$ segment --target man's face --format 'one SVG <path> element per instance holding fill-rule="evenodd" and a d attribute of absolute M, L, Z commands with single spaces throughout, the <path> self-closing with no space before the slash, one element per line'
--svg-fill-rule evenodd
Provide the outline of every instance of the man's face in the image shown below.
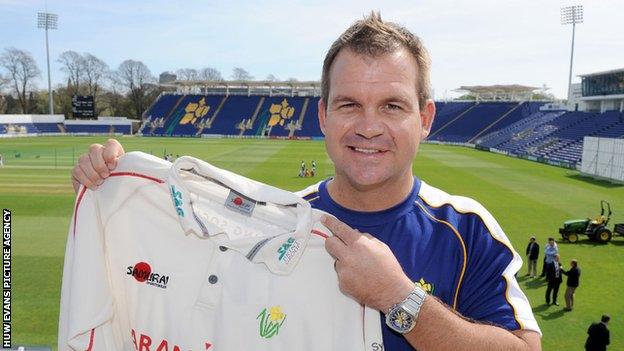
<path fill-rule="evenodd" d="M 554 240 L 549 240 L 548 243 L 550 246 L 554 246 L 554 242 L 555 244 Z"/>
<path fill-rule="evenodd" d="M 325 137 L 326 149 L 335 166 L 337 178 L 344 177 L 355 189 L 408 179 L 412 178 L 412 162 L 417 152 L 420 141 L 426 137 L 430 130 L 435 112 L 435 106 L 430 99 L 421 113 L 416 89 L 418 72 L 416 61 L 408 51 L 404 49 L 375 58 L 359 55 L 347 49 L 343 49 L 337 56 L 330 71 L 330 83 L 327 107 L 322 100 L 319 104 L 319 115 L 320 125 Z"/>

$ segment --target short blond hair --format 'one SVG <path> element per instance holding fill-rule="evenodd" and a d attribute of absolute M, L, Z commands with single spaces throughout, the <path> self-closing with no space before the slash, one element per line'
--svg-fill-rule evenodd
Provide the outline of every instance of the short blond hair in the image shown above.
<path fill-rule="evenodd" d="M 390 22 L 383 22 L 379 12 L 373 11 L 369 16 L 352 24 L 339 38 L 334 41 L 326 55 L 324 61 L 321 82 L 321 97 L 327 107 L 329 92 L 330 80 L 329 73 L 332 65 L 339 52 L 344 48 L 351 50 L 356 54 L 368 56 L 373 58 L 392 53 L 403 48 L 409 51 L 416 60 L 418 70 L 417 91 L 420 108 L 424 108 L 426 100 L 430 98 L 430 72 L 431 62 L 429 54 L 419 37 L 410 32 L 406 27 Z"/>

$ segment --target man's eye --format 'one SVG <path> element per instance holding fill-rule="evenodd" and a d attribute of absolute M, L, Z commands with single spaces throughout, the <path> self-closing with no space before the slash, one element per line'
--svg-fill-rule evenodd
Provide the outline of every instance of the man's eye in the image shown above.
<path fill-rule="evenodd" d="M 398 105 L 394 104 L 387 104 L 386 107 L 388 110 L 399 110 L 402 108 Z"/>
<path fill-rule="evenodd" d="M 346 103 L 341 105 L 338 107 L 342 109 L 347 108 L 351 108 L 355 107 L 355 103 Z"/>

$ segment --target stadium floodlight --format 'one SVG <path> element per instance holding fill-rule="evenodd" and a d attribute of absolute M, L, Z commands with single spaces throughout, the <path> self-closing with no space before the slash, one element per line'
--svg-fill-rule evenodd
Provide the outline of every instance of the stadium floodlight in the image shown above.
<path fill-rule="evenodd" d="M 573 61 L 574 49 L 575 29 L 575 25 L 578 24 L 583 23 L 583 5 L 577 5 L 573 6 L 561 7 L 561 24 L 564 25 L 572 24 L 572 39 L 571 52 L 569 73 L 568 86 L 568 104 L 570 103 L 571 97 L 571 84 Z"/>
<path fill-rule="evenodd" d="M 51 87 L 50 62 L 49 54 L 48 33 L 48 29 L 57 29 L 58 19 L 58 15 L 45 12 L 38 12 L 38 28 L 45 29 L 47 64 L 48 81 L 49 99 L 49 110 L 51 115 L 55 114 L 54 113 L 53 100 L 53 95 Z"/>

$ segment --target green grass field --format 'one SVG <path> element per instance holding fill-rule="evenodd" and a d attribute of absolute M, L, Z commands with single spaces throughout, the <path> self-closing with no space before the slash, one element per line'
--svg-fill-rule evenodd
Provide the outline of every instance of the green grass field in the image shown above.
<path fill-rule="evenodd" d="M 423 145 L 414 167 L 415 173 L 425 181 L 450 193 L 473 197 L 482 203 L 498 220 L 519 253 L 523 256 L 529 235 L 535 234 L 541 246 L 540 261 L 546 239 L 550 235 L 557 238 L 563 263 L 567 267 L 570 259 L 577 258 L 582 271 L 581 286 L 577 289 L 575 311 L 563 313 L 562 306 L 544 306 L 545 281 L 524 279 L 525 266 L 518 275 L 520 284 L 532 303 L 534 312 L 544 335 L 543 350 L 582 350 L 588 325 L 606 312 L 611 315 L 611 350 L 624 350 L 624 304 L 620 295 L 624 289 L 624 238 L 617 237 L 607 245 L 595 244 L 582 237 L 577 245 L 561 242 L 557 229 L 564 219 L 590 217 L 598 215 L 600 199 L 610 201 L 614 213 L 611 223 L 624 223 L 624 187 L 582 178 L 577 172 L 461 147 Z M 59 295 L 65 242 L 74 199 L 69 173 L 74 161 L 91 143 L 105 141 L 104 137 L 42 137 L 32 138 L 0 139 L 0 153 L 6 156 L 6 166 L 0 169 L 0 204 L 13 211 L 13 277 L 12 325 L 14 344 L 51 345 L 56 349 L 56 341 Z M 140 138 L 120 138 L 127 151 L 139 150 L 161 156 L 165 153 L 196 156 L 217 166 L 284 189 L 297 190 L 332 174 L 334 168 L 325 153 L 323 142 L 218 139 Z M 317 160 L 318 172 L 316 179 L 304 179 L 296 177 L 301 160 L 308 161 Z M 564 304 L 565 281 L 560 290 L 559 301 Z"/>

